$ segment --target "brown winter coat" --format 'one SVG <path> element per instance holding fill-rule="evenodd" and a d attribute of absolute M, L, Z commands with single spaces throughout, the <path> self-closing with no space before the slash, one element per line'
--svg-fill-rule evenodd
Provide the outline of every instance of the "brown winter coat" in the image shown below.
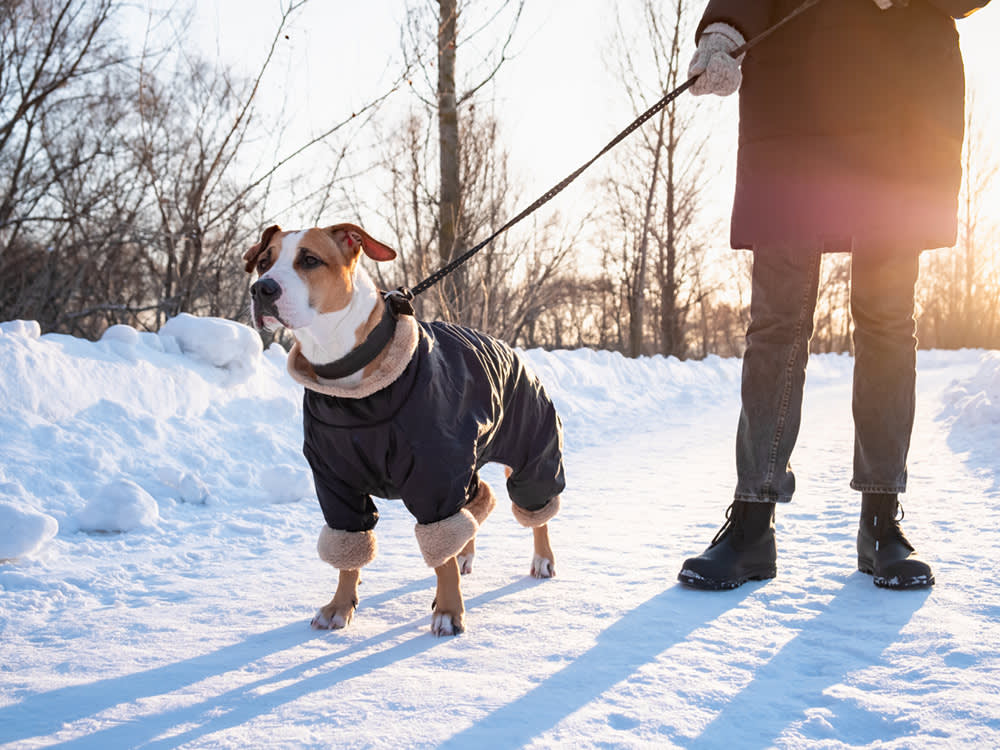
<path fill-rule="evenodd" d="M 954 18 L 967 15 L 990 0 L 910 0 L 909 6 L 881 10 L 870 0 L 823 0 L 746 54 L 742 67 L 737 181 L 731 228 L 733 248 L 908 251 L 953 245 L 956 237 L 957 198 L 961 177 L 961 153 L 964 125 L 964 72 Z M 697 34 L 713 21 L 729 23 L 750 39 L 790 13 L 802 0 L 710 0 Z"/>

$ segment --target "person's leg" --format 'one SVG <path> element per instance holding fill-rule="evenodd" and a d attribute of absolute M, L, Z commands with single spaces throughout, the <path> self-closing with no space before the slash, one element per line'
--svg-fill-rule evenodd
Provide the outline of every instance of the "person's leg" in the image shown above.
<path fill-rule="evenodd" d="M 736 439 L 737 486 L 726 523 L 703 554 L 686 560 L 677 578 L 683 583 L 698 588 L 715 590 L 733 588 L 749 580 L 772 578 L 776 573 L 776 551 L 773 522 L 775 502 L 790 502 L 795 487 L 789 460 L 799 431 L 802 400 L 819 276 L 821 254 L 758 250 L 754 256 L 751 303 L 751 321 L 747 333 L 747 349 L 744 355 L 741 392 L 742 404 Z"/>
<path fill-rule="evenodd" d="M 907 480 L 906 464 L 915 411 L 916 345 L 914 314 L 914 289 L 919 269 L 919 252 L 885 254 L 856 252 L 852 259 L 851 309 L 854 322 L 855 359 L 853 405 L 855 428 L 854 474 L 850 485 L 863 493 L 857 545 L 859 570 L 872 575 L 876 585 L 891 588 L 911 588 L 932 585 L 934 580 L 930 567 L 916 556 L 912 546 L 903 535 L 897 522 L 898 494 L 905 491 Z"/>
<path fill-rule="evenodd" d="M 855 253 L 852 259 L 851 309 L 854 326 L 855 362 L 853 392 L 853 411 L 855 428 L 854 473 L 850 486 L 859 491 L 880 494 L 897 494 L 905 491 L 907 478 L 906 464 L 914 418 L 916 366 L 916 344 L 914 313 L 914 289 L 918 272 L 919 255 L 915 252 L 903 255 L 883 256 L 870 253 Z"/>
<path fill-rule="evenodd" d="M 741 387 L 742 405 L 736 440 L 737 485 L 734 500 L 749 502 L 789 502 L 794 492 L 795 480 L 789 461 L 800 428 L 802 399 L 816 302 L 821 258 L 819 253 L 756 252 L 754 259 L 751 304 L 751 320 L 747 334 L 747 348 L 744 355 Z"/>

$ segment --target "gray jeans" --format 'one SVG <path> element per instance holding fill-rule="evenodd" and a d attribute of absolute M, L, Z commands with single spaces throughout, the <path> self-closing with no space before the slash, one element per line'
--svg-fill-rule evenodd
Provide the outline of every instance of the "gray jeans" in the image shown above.
<path fill-rule="evenodd" d="M 790 502 L 796 482 L 789 462 L 801 422 L 802 399 L 819 277 L 820 253 L 755 252 L 752 279 L 751 316 L 742 373 L 742 407 L 736 441 L 737 477 L 735 500 L 761 502 Z M 853 393 L 855 440 L 852 488 L 863 492 L 894 493 L 905 492 L 907 456 L 914 417 L 916 346 L 914 315 L 914 288 L 918 274 L 919 252 L 890 254 L 854 253 L 851 262 L 851 311 L 854 323 L 855 355 Z"/>

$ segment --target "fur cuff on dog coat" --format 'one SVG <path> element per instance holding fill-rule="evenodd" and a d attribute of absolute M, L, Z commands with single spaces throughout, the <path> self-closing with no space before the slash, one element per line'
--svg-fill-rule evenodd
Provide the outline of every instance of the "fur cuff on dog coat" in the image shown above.
<path fill-rule="evenodd" d="M 352 532 L 332 529 L 327 524 L 321 530 L 317 546 L 317 550 L 320 558 L 339 570 L 356 570 L 370 563 L 375 557 L 377 549 L 376 537 L 373 531 Z"/>
<path fill-rule="evenodd" d="M 536 510 L 526 510 L 513 503 L 511 506 L 514 517 L 523 527 L 534 528 L 544 525 L 558 514 L 560 507 L 560 497 L 555 495 L 547 504 Z"/>
<path fill-rule="evenodd" d="M 479 480 L 477 493 L 459 513 L 436 523 L 415 525 L 415 533 L 425 561 L 429 567 L 437 567 L 453 556 L 458 554 L 475 535 L 479 527 L 495 508 L 496 498 L 490 487 L 485 481 Z M 474 525 L 470 529 L 470 519 Z"/>
<path fill-rule="evenodd" d="M 478 525 L 481 525 L 492 512 L 496 505 L 496 498 L 490 486 L 485 482 L 480 479 L 476 495 L 466 504 L 465 509 L 471 513 L 475 519 Z"/>
<path fill-rule="evenodd" d="M 443 564 L 450 558 L 456 556 L 475 535 L 478 530 L 478 524 L 472 513 L 463 507 L 459 512 L 443 520 L 427 524 L 416 524 L 415 533 L 422 555 L 428 567 L 435 568 Z"/>

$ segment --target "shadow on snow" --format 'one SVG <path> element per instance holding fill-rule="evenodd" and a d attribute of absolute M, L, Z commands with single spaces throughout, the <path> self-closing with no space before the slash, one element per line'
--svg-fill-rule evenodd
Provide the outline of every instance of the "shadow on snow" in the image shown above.
<path fill-rule="evenodd" d="M 716 717 L 695 737 L 674 731 L 673 739 L 691 748 L 719 747 L 738 735 L 763 746 L 773 742 L 789 724 L 804 718 L 803 710 L 822 702 L 824 690 L 839 683 L 848 673 L 876 664 L 926 598 L 927 592 L 881 592 L 857 574 L 813 617 L 803 623 L 800 632 L 754 673 L 751 682 L 732 697 L 714 697 Z M 444 741 L 440 747 L 519 746 L 528 743 L 633 674 L 754 593 L 766 591 L 763 583 L 728 592 L 693 592 L 675 584 L 632 609 L 598 635 L 596 645 L 537 686 Z M 172 747 L 233 727 L 317 691 L 387 667 L 430 650 L 442 640 L 425 633 L 338 666 L 337 661 L 413 632 L 414 622 L 409 623 L 193 704 L 113 725 L 59 744 L 63 747 L 94 748 L 135 746 Z M 5 742 L 50 736 L 72 722 L 93 717 L 117 706 L 169 694 L 209 678 L 245 668 L 267 656 L 296 647 L 322 634 L 303 635 L 303 623 L 295 622 L 199 657 L 139 673 L 34 695 L 0 710 Z M 469 610 L 538 584 L 525 577 L 466 601 Z M 425 578 L 366 600 L 369 605 L 432 586 L 434 578 Z M 865 727 L 852 727 L 847 733 L 866 733 Z"/>

